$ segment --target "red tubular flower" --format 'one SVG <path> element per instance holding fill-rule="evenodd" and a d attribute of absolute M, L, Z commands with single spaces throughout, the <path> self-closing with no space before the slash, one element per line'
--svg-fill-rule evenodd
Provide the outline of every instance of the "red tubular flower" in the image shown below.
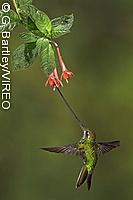
<path fill-rule="evenodd" d="M 67 70 L 62 71 L 61 79 L 64 78 L 62 79 L 66 80 L 67 84 L 68 82 L 68 81 L 73 74 L 72 72 L 66 69 Z"/>
<path fill-rule="evenodd" d="M 55 68 L 51 75 L 49 77 L 47 81 L 46 82 L 45 86 L 47 86 L 48 83 L 50 87 L 54 89 L 57 87 L 58 89 L 61 85 L 62 87 L 62 84 L 58 77 L 57 70 L 56 68 Z"/>
<path fill-rule="evenodd" d="M 58 57 L 62 71 L 61 79 L 64 78 L 62 79 L 66 80 L 67 83 L 68 81 L 71 77 L 73 74 L 72 72 L 67 69 L 61 56 L 60 51 L 58 46 L 56 44 L 56 48 L 58 56 Z"/>

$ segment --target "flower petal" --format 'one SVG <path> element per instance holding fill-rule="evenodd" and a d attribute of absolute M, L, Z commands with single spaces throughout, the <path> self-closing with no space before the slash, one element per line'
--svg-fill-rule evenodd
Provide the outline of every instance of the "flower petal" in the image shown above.
<path fill-rule="evenodd" d="M 54 89 L 56 88 L 54 87 L 60 88 L 58 87 L 62 86 L 62 84 L 58 77 L 57 70 L 56 68 L 55 68 L 51 75 L 49 77 L 47 81 L 46 82 L 45 86 L 47 86 L 48 83 L 50 87 Z"/>
<path fill-rule="evenodd" d="M 63 78 L 64 80 L 68 81 L 70 79 L 73 74 L 72 72 L 66 69 L 66 70 L 62 72 L 61 79 Z"/>

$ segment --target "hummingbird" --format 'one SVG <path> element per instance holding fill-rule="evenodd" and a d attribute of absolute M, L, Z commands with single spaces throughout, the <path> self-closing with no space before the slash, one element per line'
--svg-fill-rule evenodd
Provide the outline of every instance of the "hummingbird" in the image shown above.
<path fill-rule="evenodd" d="M 70 155 L 77 156 L 81 159 L 83 164 L 76 182 L 76 188 L 79 188 L 86 180 L 88 190 L 90 190 L 91 186 L 92 178 L 94 170 L 96 166 L 97 162 L 101 155 L 103 155 L 108 152 L 117 147 L 120 146 L 120 141 L 102 142 L 97 142 L 96 139 L 96 134 L 91 131 L 85 127 L 77 116 L 68 102 L 60 90 L 57 88 L 58 91 L 64 102 L 71 112 L 80 126 L 83 132 L 83 136 L 80 140 L 80 141 L 75 143 L 61 146 L 57 147 L 46 147 L 40 148 L 43 150 L 56 153 L 62 153 L 66 155 Z"/>

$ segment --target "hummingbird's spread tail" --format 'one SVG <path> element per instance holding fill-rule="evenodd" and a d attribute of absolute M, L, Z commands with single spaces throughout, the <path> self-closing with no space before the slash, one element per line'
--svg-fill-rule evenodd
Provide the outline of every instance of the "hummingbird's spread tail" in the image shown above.
<path fill-rule="evenodd" d="M 86 180 L 87 182 L 87 186 L 88 190 L 90 190 L 92 177 L 92 173 L 90 174 L 88 174 L 88 173 L 86 165 L 83 165 L 80 171 L 76 184 L 76 188 L 80 187 Z"/>
<path fill-rule="evenodd" d="M 87 177 L 88 173 L 86 166 L 87 165 L 83 165 L 80 171 L 76 184 L 76 188 L 80 187 L 85 181 Z"/>
<path fill-rule="evenodd" d="M 87 187 L 89 191 L 91 187 L 92 177 L 92 173 L 90 174 L 88 174 L 87 179 Z"/>

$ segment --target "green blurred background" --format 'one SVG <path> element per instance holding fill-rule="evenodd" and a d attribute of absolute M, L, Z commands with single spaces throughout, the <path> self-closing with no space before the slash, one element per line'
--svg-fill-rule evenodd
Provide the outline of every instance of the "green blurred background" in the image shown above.
<path fill-rule="evenodd" d="M 74 75 L 69 84 L 64 84 L 62 91 L 69 100 L 80 117 L 87 126 L 97 134 L 97 141 L 108 141 L 118 139 L 121 141 L 121 147 L 102 157 L 99 161 L 93 179 L 92 189 L 89 193 L 85 185 L 78 190 L 74 187 L 82 162 L 76 157 L 69 157 L 62 155 L 58 155 L 40 151 L 39 148 L 43 146 L 61 145 L 75 142 L 79 140 L 82 134 L 80 129 L 58 95 L 50 89 L 43 86 L 46 79 L 45 75 L 40 71 L 40 63 L 38 59 L 30 70 L 12 73 L 11 75 L 12 91 L 12 105 L 10 110 L 6 111 L 1 110 L 0 115 L 1 136 L 0 137 L 0 200 L 69 200 L 81 200 L 85 199 L 102 200 L 124 199 L 133 200 L 133 134 L 132 130 L 133 124 L 133 0 L 67 0 L 34 0 L 33 3 L 39 8 L 43 10 L 52 18 L 66 14 L 74 13 L 75 19 L 74 25 L 71 33 L 57 40 L 60 46 L 63 57 L 68 68 L 72 70 Z M 10 44 L 11 53 L 22 42 L 17 38 L 17 34 L 21 32 L 20 28 L 14 30 L 11 37 Z"/>

